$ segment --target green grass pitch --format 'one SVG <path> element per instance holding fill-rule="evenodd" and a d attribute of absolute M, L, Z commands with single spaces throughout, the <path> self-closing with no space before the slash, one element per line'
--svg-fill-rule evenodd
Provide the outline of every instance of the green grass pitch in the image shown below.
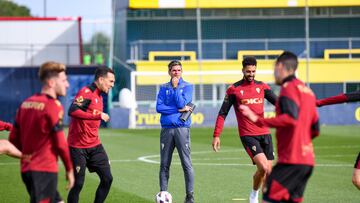
<path fill-rule="evenodd" d="M 252 183 L 252 176 L 256 167 L 251 165 L 250 159 L 244 151 L 235 128 L 225 128 L 221 138 L 222 150 L 218 153 L 212 152 L 211 145 L 213 128 L 192 128 L 191 132 L 192 146 L 192 156 L 195 173 L 195 194 L 196 202 L 203 203 L 244 202 L 250 191 Z M 159 148 L 159 129 L 127 130 L 120 130 L 102 129 L 99 134 L 111 160 L 112 171 L 114 179 L 112 187 L 106 202 L 118 202 L 131 203 L 154 202 L 154 196 L 158 192 Z M 305 202 L 336 202 L 356 203 L 360 201 L 360 192 L 350 183 L 355 159 L 360 149 L 360 125 L 356 126 L 325 126 L 321 128 L 321 136 L 314 141 L 317 165 L 305 191 Z M 0 202 L 28 202 L 28 195 L 21 180 L 18 160 L 13 159 L 6 156 L 0 156 Z M 178 156 L 174 154 L 169 186 L 169 191 L 173 196 L 173 201 L 177 203 L 183 202 L 184 196 L 184 179 Z M 94 174 L 87 173 L 85 184 L 80 197 L 80 202 L 92 202 L 98 182 L 98 177 Z M 64 169 L 61 165 L 59 176 L 59 190 L 63 198 L 66 198 Z M 0 139 L 7 139 L 7 132 L 0 132 Z"/>

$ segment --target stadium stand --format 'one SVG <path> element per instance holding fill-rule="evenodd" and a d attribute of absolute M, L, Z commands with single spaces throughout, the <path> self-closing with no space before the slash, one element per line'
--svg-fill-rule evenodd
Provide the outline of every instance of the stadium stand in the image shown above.
<path fill-rule="evenodd" d="M 239 60 L 238 51 L 251 50 L 257 51 L 286 50 L 293 52 L 301 58 L 305 58 L 305 25 L 303 5 L 288 5 L 281 1 L 268 6 L 255 3 L 259 1 L 243 1 L 243 3 L 235 3 L 220 5 L 213 0 L 210 6 L 199 1 L 202 8 L 207 8 L 201 10 L 202 64 L 202 70 L 208 70 L 208 64 L 217 64 L 217 70 L 228 70 L 230 65 L 238 69 L 240 64 L 232 64 L 234 60 Z M 187 1 L 183 6 L 179 5 L 169 8 L 156 1 L 143 2 L 134 0 L 119 8 L 115 20 L 121 27 L 117 28 L 115 35 L 115 47 L 120 47 L 122 43 L 124 48 L 114 49 L 114 55 L 123 62 L 128 63 L 128 68 L 124 68 L 118 61 L 114 60 L 115 67 L 119 67 L 118 71 L 123 75 L 121 87 L 115 87 L 119 89 L 125 87 L 130 88 L 130 72 L 144 70 L 144 66 L 149 65 L 146 71 L 158 71 L 157 66 L 162 64 L 145 63 L 153 58 L 149 53 L 157 52 L 161 53 L 194 52 L 199 57 L 197 41 L 196 16 L 196 7 Z M 310 1 L 310 56 L 311 60 L 310 75 L 324 69 L 328 73 L 333 72 L 331 67 L 339 65 L 343 66 L 346 62 L 339 64 L 332 62 L 328 65 L 323 61 L 317 61 L 324 58 L 324 52 L 328 49 L 335 49 L 354 50 L 360 48 L 360 30 L 358 26 L 360 19 L 360 9 L 358 3 L 354 1 L 348 2 L 340 2 Z M 315 88 L 316 94 L 321 98 L 337 94 L 340 88 L 343 92 L 360 87 L 359 78 L 344 78 L 335 80 L 316 79 L 310 76 L 310 85 Z M 174 57 L 155 56 L 155 60 L 166 59 L 189 59 L 186 57 L 174 56 Z M 258 56 L 257 59 L 273 59 L 273 56 Z M 352 60 L 357 60 L 358 55 L 352 54 Z M 320 63 L 322 67 L 330 68 L 317 68 Z M 188 68 L 195 71 L 194 66 Z M 270 69 L 267 66 L 259 68 Z M 149 88 L 155 91 L 156 87 Z M 332 85 L 339 87 L 334 89 Z M 195 91 L 197 96 L 199 91 Z M 219 99 L 223 96 L 219 95 Z"/>

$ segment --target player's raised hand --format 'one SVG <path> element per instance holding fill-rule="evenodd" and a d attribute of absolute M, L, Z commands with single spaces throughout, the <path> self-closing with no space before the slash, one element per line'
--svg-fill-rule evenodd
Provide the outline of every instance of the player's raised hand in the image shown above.
<path fill-rule="evenodd" d="M 74 177 L 74 173 L 73 169 L 67 172 L 66 173 L 66 179 L 68 182 L 67 187 L 66 185 L 66 190 L 70 190 L 74 185 L 75 180 Z"/>
<path fill-rule="evenodd" d="M 103 112 L 101 114 L 101 119 L 106 122 L 108 122 L 110 119 L 109 115 Z"/>
<path fill-rule="evenodd" d="M 213 150 L 216 152 L 220 151 L 220 138 L 218 137 L 214 137 L 212 143 Z"/>
<path fill-rule="evenodd" d="M 252 122 L 256 122 L 258 119 L 258 117 L 248 106 L 244 105 L 240 105 L 240 108 L 243 115 L 249 118 Z"/>
<path fill-rule="evenodd" d="M 174 77 L 170 80 L 172 80 L 172 84 L 173 88 L 177 88 L 179 82 L 179 78 L 175 77 Z"/>

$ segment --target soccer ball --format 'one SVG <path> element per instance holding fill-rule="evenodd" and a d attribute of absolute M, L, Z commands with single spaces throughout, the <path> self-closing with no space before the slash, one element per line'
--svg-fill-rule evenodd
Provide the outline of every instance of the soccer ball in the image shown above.
<path fill-rule="evenodd" d="M 155 198 L 156 203 L 172 203 L 172 196 L 169 192 L 165 191 L 162 191 L 158 193 Z"/>

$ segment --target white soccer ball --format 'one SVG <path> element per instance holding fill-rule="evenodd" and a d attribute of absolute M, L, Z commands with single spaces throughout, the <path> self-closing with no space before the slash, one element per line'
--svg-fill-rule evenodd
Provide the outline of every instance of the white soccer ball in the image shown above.
<path fill-rule="evenodd" d="M 165 191 L 162 191 L 158 193 L 155 198 L 156 203 L 172 203 L 172 196 L 169 192 Z"/>

